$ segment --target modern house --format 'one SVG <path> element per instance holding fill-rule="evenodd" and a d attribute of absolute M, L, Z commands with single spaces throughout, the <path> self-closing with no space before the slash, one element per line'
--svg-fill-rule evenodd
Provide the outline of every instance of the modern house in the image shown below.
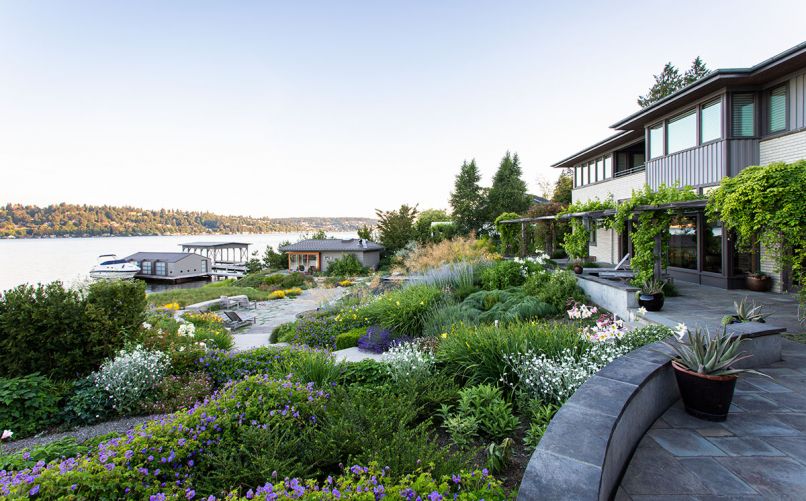
<path fill-rule="evenodd" d="M 632 190 L 642 188 L 646 183 L 655 190 L 662 184 L 690 185 L 704 195 L 725 177 L 735 175 L 747 166 L 796 161 L 806 157 L 806 41 L 753 67 L 712 71 L 701 79 L 612 125 L 617 133 L 558 162 L 552 167 L 573 169 L 574 187 L 572 194 L 573 202 L 612 197 L 616 201 L 630 198 Z M 720 224 L 708 222 L 703 213 L 703 204 L 693 204 L 670 226 L 669 273 L 677 279 L 726 288 L 741 288 L 755 258 L 755 268 L 773 275 L 775 291 L 790 280 L 786 272 L 775 274 L 765 248 L 754 254 L 738 252 L 730 236 L 726 235 Z M 591 232 L 589 253 L 595 260 L 615 263 L 630 251 L 629 235 L 594 227 Z"/>
<path fill-rule="evenodd" d="M 140 272 L 134 277 L 148 280 L 178 282 L 202 278 L 210 276 L 212 268 L 211 259 L 194 253 L 176 252 L 138 252 L 124 258 L 125 261 L 134 262 L 140 266 Z"/>
<path fill-rule="evenodd" d="M 363 266 L 372 269 L 377 269 L 380 259 L 380 254 L 385 248 L 379 244 L 363 239 L 308 239 L 286 246 L 280 247 L 280 251 L 289 254 L 289 271 L 327 271 L 328 264 L 346 255 L 354 255 Z"/>

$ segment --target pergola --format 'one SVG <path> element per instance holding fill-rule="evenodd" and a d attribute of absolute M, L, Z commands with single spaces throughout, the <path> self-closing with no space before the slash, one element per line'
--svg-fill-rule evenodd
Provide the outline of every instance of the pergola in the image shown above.
<path fill-rule="evenodd" d="M 521 224 L 521 234 L 519 254 L 522 258 L 526 255 L 526 225 L 541 222 L 546 222 L 550 224 L 551 232 L 551 241 L 553 242 L 555 237 L 554 232 L 554 223 L 557 219 L 557 216 L 551 215 L 546 215 L 546 216 L 522 218 L 499 221 L 499 224 Z"/>
<path fill-rule="evenodd" d="M 194 253 L 204 256 L 211 259 L 213 265 L 220 264 L 245 265 L 249 258 L 249 243 L 235 242 L 190 242 L 192 243 L 181 244 L 182 251 Z"/>

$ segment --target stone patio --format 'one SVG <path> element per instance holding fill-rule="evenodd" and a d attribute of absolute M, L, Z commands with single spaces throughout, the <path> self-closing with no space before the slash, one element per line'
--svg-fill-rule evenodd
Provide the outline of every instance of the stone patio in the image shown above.
<path fill-rule="evenodd" d="M 784 340 L 782 361 L 759 370 L 775 379 L 752 375 L 740 376 L 728 420 L 722 423 L 714 423 L 697 419 L 686 414 L 679 401 L 658 419 L 640 442 L 626 470 L 615 500 L 673 499 L 678 500 L 747 499 L 806 499 L 806 345 Z"/>
<path fill-rule="evenodd" d="M 745 290 L 729 290 L 690 283 L 678 280 L 674 282 L 681 295 L 676 297 L 667 297 L 661 312 L 649 312 L 645 315 L 648 320 L 672 327 L 684 322 L 689 328 L 705 327 L 712 331 L 719 329 L 722 316 L 734 314 L 734 302 L 739 302 L 745 297 L 757 304 L 764 305 L 764 312 L 772 314 L 768 321 L 774 325 L 786 328 L 788 333 L 800 333 L 806 330 L 798 321 L 798 300 L 795 294 L 761 293 Z"/>

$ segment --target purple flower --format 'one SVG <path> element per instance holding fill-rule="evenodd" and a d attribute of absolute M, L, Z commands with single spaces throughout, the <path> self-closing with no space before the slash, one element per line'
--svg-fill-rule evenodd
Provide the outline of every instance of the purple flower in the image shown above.
<path fill-rule="evenodd" d="M 195 490 L 188 488 L 187 490 L 186 488 L 185 495 L 186 499 L 193 499 L 195 496 Z"/>
<path fill-rule="evenodd" d="M 38 494 L 40 487 L 39 485 L 34 485 L 29 491 L 29 496 L 32 497 Z"/>

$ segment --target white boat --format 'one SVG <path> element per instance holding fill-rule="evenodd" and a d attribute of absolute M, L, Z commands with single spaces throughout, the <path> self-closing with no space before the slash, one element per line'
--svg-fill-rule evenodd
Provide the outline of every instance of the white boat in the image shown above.
<path fill-rule="evenodd" d="M 126 279 L 133 278 L 136 274 L 140 272 L 140 267 L 135 263 L 117 259 L 115 254 L 99 255 L 98 262 L 90 271 L 90 277 L 97 279 Z"/>

